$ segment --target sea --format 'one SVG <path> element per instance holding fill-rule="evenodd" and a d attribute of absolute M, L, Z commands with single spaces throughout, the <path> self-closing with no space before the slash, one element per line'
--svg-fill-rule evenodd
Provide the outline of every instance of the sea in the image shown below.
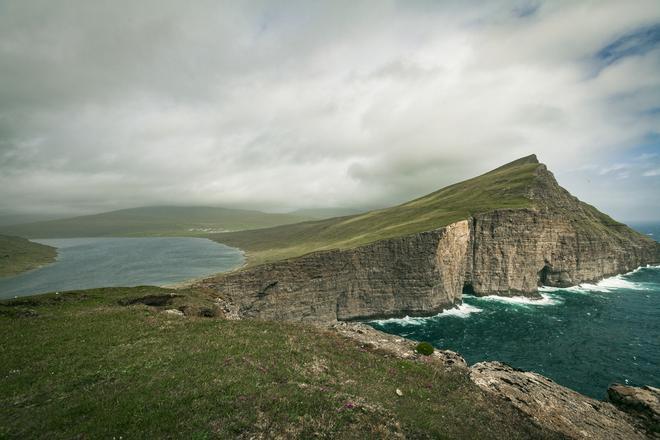
<path fill-rule="evenodd" d="M 597 399 L 604 399 L 609 384 L 618 383 L 636 386 L 647 385 L 660 387 L 660 266 L 646 266 L 628 273 L 605 279 L 595 284 L 585 284 L 565 289 L 546 287 L 540 289 L 542 300 L 533 300 L 523 297 L 506 298 L 494 296 L 484 297 L 464 296 L 462 305 L 430 317 L 412 317 L 370 321 L 370 325 L 385 332 L 420 341 L 428 341 L 436 347 L 458 352 L 471 364 L 483 361 L 498 360 L 520 369 L 536 372 L 548 377 L 560 384 Z M 656 239 L 660 238 L 660 223 L 632 224 L 635 229 Z"/>
<path fill-rule="evenodd" d="M 58 254 L 55 262 L 41 268 L 10 277 L 0 279 L 0 299 L 31 295 L 49 292 L 102 287 L 149 285 L 166 286 L 230 270 L 244 263 L 244 255 L 242 251 L 204 238 L 182 237 L 150 237 L 148 238 L 72 238 L 32 240 L 57 248 Z"/>

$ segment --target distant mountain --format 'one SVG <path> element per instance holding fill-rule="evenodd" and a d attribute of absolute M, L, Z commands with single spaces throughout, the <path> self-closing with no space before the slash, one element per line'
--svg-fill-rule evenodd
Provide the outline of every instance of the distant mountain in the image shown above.
<path fill-rule="evenodd" d="M 310 209 L 301 209 L 290 212 L 290 214 L 297 215 L 317 220 L 354 215 L 362 213 L 368 210 L 366 209 L 336 208 L 312 208 Z"/>
<path fill-rule="evenodd" d="M 274 214 L 251 210 L 232 209 L 219 207 L 201 207 L 158 206 L 127 209 L 57 220 L 44 221 L 15 225 L 0 226 L 0 232 L 7 234 L 35 238 L 113 236 L 203 236 L 214 233 L 271 227 L 308 220 L 312 217 L 294 214 Z"/>
<path fill-rule="evenodd" d="M 15 275 L 15 274 L 36 268 L 54 261 L 57 254 L 55 248 L 40 244 L 31 242 L 26 239 L 19 237 L 0 235 L 0 277 Z"/>
<path fill-rule="evenodd" d="M 5 213 L 0 212 L 0 226 L 22 224 L 36 222 L 53 220 L 61 218 L 62 216 L 49 215 L 35 214 L 27 214 Z"/>

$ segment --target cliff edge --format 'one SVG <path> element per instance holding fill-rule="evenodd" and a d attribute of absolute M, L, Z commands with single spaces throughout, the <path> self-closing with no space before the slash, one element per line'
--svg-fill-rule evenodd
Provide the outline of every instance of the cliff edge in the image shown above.
<path fill-rule="evenodd" d="M 537 295 L 539 285 L 564 287 L 597 280 L 660 261 L 660 245 L 577 199 L 559 185 L 551 172 L 532 155 L 507 164 L 481 176 L 453 185 L 399 206 L 354 216 L 216 236 L 216 240 L 246 249 L 252 265 L 241 270 L 205 280 L 199 285 L 217 296 L 227 309 L 241 316 L 266 319 L 328 321 L 433 314 L 460 303 L 463 291 L 478 295 Z"/>

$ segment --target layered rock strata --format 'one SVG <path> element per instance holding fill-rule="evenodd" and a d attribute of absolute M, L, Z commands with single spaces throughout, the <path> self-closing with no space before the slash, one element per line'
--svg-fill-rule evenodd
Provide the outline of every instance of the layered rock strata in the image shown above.
<path fill-rule="evenodd" d="M 639 387 L 635 387 L 618 384 L 613 384 L 608 389 L 608 397 L 609 401 L 621 410 L 633 416 L 646 431 L 650 438 L 660 439 L 660 389 L 648 386 Z"/>
<path fill-rule="evenodd" d="M 572 439 L 630 440 L 648 438 L 638 426 L 638 422 L 609 403 L 595 400 L 564 387 L 539 374 L 518 370 L 500 362 L 481 362 L 470 367 L 470 378 L 486 392 L 510 401 L 514 406 L 541 426 L 547 429 L 558 432 Z"/>
<path fill-rule="evenodd" d="M 240 316 L 280 320 L 334 321 L 411 314 L 419 315 L 436 313 L 460 301 L 469 246 L 469 221 L 461 221 L 443 228 L 404 237 L 381 241 L 353 249 L 317 252 L 295 259 L 262 265 L 251 269 L 230 273 L 204 283 L 205 287 L 213 289 L 222 300 L 230 304 Z"/>
<path fill-rule="evenodd" d="M 601 213 L 593 207 L 580 201 L 559 185 L 552 174 L 540 163 L 535 172 L 535 178 L 528 190 L 528 197 L 535 202 L 535 208 L 495 210 L 475 215 L 471 220 L 471 257 L 468 261 L 466 286 L 477 295 L 535 294 L 539 285 L 566 287 L 585 282 L 593 282 L 609 276 L 628 272 L 640 266 L 660 262 L 660 244 Z"/>

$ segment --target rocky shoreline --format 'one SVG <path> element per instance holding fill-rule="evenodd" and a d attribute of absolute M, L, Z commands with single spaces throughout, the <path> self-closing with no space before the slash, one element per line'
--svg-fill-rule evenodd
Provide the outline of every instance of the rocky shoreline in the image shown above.
<path fill-rule="evenodd" d="M 615 384 L 608 389 L 609 402 L 599 401 L 583 395 L 556 383 L 540 374 L 519 370 L 500 362 L 481 362 L 471 366 L 457 353 L 447 350 L 435 350 L 431 356 L 423 356 L 415 351 L 416 342 L 404 338 L 384 333 L 365 324 L 340 322 L 326 325 L 341 335 L 357 342 L 361 347 L 380 351 L 387 355 L 408 359 L 438 363 L 445 367 L 463 370 L 477 386 L 490 395 L 508 401 L 519 411 L 543 428 L 553 431 L 572 439 L 618 439 L 622 440 L 660 438 L 659 422 L 660 418 L 660 390 L 652 387 L 634 387 Z"/>

